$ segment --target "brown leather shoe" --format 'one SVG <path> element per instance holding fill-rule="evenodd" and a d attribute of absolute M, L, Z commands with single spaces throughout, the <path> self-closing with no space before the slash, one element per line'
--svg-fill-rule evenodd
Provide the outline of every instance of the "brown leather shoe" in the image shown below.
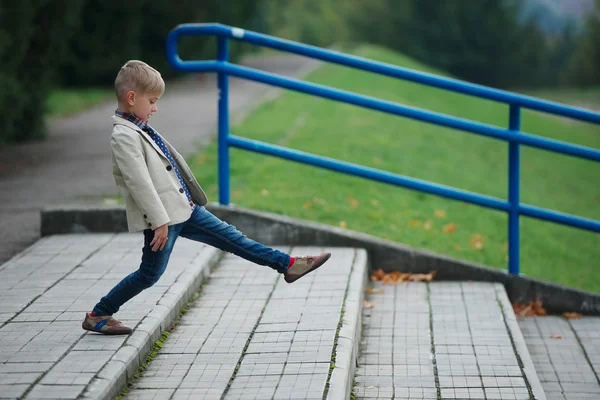
<path fill-rule="evenodd" d="M 124 335 L 132 333 L 132 329 L 124 325 L 119 321 L 115 319 L 111 316 L 96 316 L 92 317 L 89 313 L 86 313 L 86 316 L 82 324 L 82 328 L 85 330 L 96 332 L 108 335 Z"/>
<path fill-rule="evenodd" d="M 319 256 L 314 256 L 296 257 L 294 263 L 288 269 L 284 275 L 284 278 L 287 283 L 291 283 L 313 271 L 319 267 L 327 261 L 330 257 L 332 253 L 324 253 Z"/>

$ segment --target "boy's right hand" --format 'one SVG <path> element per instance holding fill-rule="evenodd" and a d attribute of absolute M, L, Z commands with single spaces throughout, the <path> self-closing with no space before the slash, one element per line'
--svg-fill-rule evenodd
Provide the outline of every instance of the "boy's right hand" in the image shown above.
<path fill-rule="evenodd" d="M 152 251 L 155 252 L 160 249 L 162 251 L 167 241 L 168 237 L 168 226 L 169 225 L 165 224 L 154 230 L 154 237 L 150 245 L 152 247 Z"/>

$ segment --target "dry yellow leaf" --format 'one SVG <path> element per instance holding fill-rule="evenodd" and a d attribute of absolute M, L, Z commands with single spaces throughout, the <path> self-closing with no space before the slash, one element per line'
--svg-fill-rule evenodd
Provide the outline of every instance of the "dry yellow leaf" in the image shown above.
<path fill-rule="evenodd" d="M 410 220 L 410 222 L 409 222 L 412 227 L 416 227 L 420 225 L 420 221 L 416 220 L 412 219 L 414 220 Z"/>
<path fill-rule="evenodd" d="M 269 195 L 269 191 L 266 189 L 262 189 L 261 193 L 263 196 L 267 196 Z"/>
<path fill-rule="evenodd" d="M 578 313 L 574 312 L 566 312 L 562 315 L 569 319 L 578 319 L 582 317 L 582 315 Z"/>
<path fill-rule="evenodd" d="M 312 201 L 309 200 L 304 203 L 302 207 L 306 209 L 311 208 L 313 204 Z"/>
<path fill-rule="evenodd" d="M 562 335 L 558 334 L 554 334 L 549 337 L 552 339 L 563 339 L 564 337 Z"/>
<path fill-rule="evenodd" d="M 456 229 L 456 224 L 454 223 L 449 223 L 443 227 L 443 231 L 446 233 L 451 233 L 455 231 Z"/>
<path fill-rule="evenodd" d="M 373 308 L 375 307 L 374 303 L 368 302 L 367 300 L 363 300 L 363 307 L 369 309 Z"/>
<path fill-rule="evenodd" d="M 375 288 L 367 287 L 366 290 L 367 293 L 382 293 L 384 292 L 384 288 Z"/>
<path fill-rule="evenodd" d="M 480 234 L 473 234 L 470 239 L 470 243 L 471 247 L 477 250 L 481 250 L 484 246 L 484 240 L 482 235 Z"/>
<path fill-rule="evenodd" d="M 427 220 L 424 224 L 424 229 L 427 230 L 431 230 L 432 226 L 432 222 L 429 220 Z"/>
<path fill-rule="evenodd" d="M 348 226 L 347 225 L 346 221 L 340 221 L 339 224 L 340 227 L 344 229 Z"/>
<path fill-rule="evenodd" d="M 439 218 L 444 218 L 446 217 L 446 213 L 445 211 L 440 209 L 436 209 L 434 212 L 435 216 Z"/>
<path fill-rule="evenodd" d="M 455 250 L 460 252 L 461 250 L 462 252 L 462 247 L 457 245 L 453 248 L 455 248 Z"/>
<path fill-rule="evenodd" d="M 358 207 L 359 203 L 359 201 L 352 197 L 350 197 L 345 200 L 353 207 Z"/>

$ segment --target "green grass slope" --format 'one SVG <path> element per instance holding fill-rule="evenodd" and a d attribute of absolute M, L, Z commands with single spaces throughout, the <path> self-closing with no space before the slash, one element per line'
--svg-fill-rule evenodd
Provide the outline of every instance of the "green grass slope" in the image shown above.
<path fill-rule="evenodd" d="M 507 269 L 507 218 L 505 214 L 460 202 L 240 150 L 231 149 L 232 202 L 242 206 L 338 226 L 498 268 Z M 505 199 L 507 195 L 508 143 L 294 92 L 286 92 L 283 96 L 262 106 L 243 122 L 231 129 L 233 134 L 266 142 Z M 521 218 L 521 271 L 528 275 L 600 293 L 600 235 L 526 218 Z M 600 220 L 600 164 L 524 147 L 521 152 L 521 199 L 527 203 Z M 309 81 L 503 127 L 508 125 L 508 106 L 334 65 L 325 65 L 309 76 Z M 522 115 L 522 129 L 526 132 L 600 149 L 600 127 L 526 111 Z M 217 151 L 214 143 L 192 159 L 192 168 L 212 200 L 217 200 Z M 352 50 L 355 55 L 428 72 L 440 73 L 399 54 L 381 48 L 363 45 Z"/>

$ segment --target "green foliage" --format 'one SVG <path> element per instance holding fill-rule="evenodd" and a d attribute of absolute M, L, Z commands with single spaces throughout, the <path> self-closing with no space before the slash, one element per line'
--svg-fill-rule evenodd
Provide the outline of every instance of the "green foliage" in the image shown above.
<path fill-rule="evenodd" d="M 83 5 L 81 28 L 70 42 L 71 56 L 62 66 L 62 79 L 65 85 L 111 85 L 119 68 L 129 59 L 141 59 L 159 70 L 166 79 L 178 74 L 168 63 L 165 56 L 165 43 L 168 32 L 180 23 L 218 22 L 233 25 L 245 25 L 252 20 L 257 1 L 240 0 L 227 2 L 227 6 L 216 0 L 205 0 L 201 2 L 194 0 L 181 0 L 175 5 L 169 0 L 132 0 L 125 2 L 109 2 L 98 0 L 84 0 Z M 210 38 L 184 38 L 179 45 L 179 51 L 182 58 L 214 58 L 216 54 L 216 42 Z M 239 52 L 239 46 L 232 43 L 231 52 L 234 58 Z"/>
<path fill-rule="evenodd" d="M 570 81 L 578 85 L 586 86 L 600 83 L 600 0 L 596 0 L 596 12 L 589 15 L 586 21 L 585 33 L 578 45 L 574 55 L 570 62 L 568 76 Z"/>
<path fill-rule="evenodd" d="M 344 4 L 345 0 L 261 0 L 255 22 L 257 28 L 272 35 L 293 40 L 312 45 L 326 47 L 336 42 L 344 42 L 348 36 L 348 26 L 345 17 L 340 11 Z"/>
<path fill-rule="evenodd" d="M 520 23 L 517 18 L 519 4 L 513 1 L 481 0 L 474 2 L 455 0 L 411 0 L 400 2 L 392 0 L 374 0 L 360 13 L 352 11 L 358 6 L 359 0 L 353 0 L 355 5 L 347 11 L 352 25 L 357 27 L 356 36 L 403 52 L 421 61 L 450 72 L 460 78 L 484 84 L 501 87 L 529 84 L 545 75 L 540 73 L 547 59 L 546 44 L 544 36 L 534 23 Z"/>
<path fill-rule="evenodd" d="M 44 135 L 44 106 L 46 97 L 56 76 L 57 68 L 66 51 L 66 42 L 77 23 L 79 11 L 79 3 L 71 3 L 59 0 L 27 0 L 17 1 L 2 0 L 0 5 L 0 107 L 4 112 L 0 124 L 0 144 L 39 138 Z"/>

